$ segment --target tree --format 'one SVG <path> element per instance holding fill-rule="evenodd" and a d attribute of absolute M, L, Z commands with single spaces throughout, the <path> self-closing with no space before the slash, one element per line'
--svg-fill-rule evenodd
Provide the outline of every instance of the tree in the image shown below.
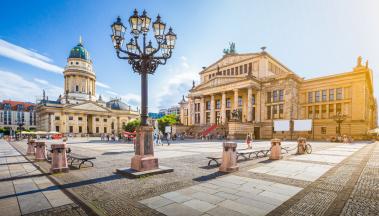
<path fill-rule="evenodd" d="M 141 122 L 139 119 L 135 119 L 137 120 L 133 120 L 129 122 L 125 125 L 123 127 L 124 130 L 128 132 L 132 132 L 136 131 L 136 128 L 140 126 Z"/>
<path fill-rule="evenodd" d="M 174 124 L 177 124 L 178 123 L 178 119 L 177 115 L 173 114 L 169 114 L 171 115 L 166 115 L 162 117 L 159 119 L 158 120 L 158 127 L 160 131 L 164 133 L 165 129 L 166 126 L 170 126 Z"/>

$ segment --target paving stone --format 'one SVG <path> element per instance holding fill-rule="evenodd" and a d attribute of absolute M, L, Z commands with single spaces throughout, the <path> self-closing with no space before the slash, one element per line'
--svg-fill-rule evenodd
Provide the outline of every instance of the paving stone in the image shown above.
<path fill-rule="evenodd" d="M 202 192 L 197 192 L 199 193 L 195 193 L 190 196 L 196 199 L 204 201 L 212 204 L 216 204 L 226 199 L 221 197 L 220 197 L 209 194 Z"/>
<path fill-rule="evenodd" d="M 15 193 L 12 181 L 8 181 L 4 182 L 1 182 L 0 185 L 0 197 L 5 196 L 11 195 Z"/>
<path fill-rule="evenodd" d="M 66 196 L 62 191 L 58 190 L 55 190 L 51 191 L 44 191 L 43 193 L 48 200 L 52 207 L 56 207 L 65 205 L 73 203 L 73 201 Z"/>
<path fill-rule="evenodd" d="M 184 216 L 196 216 L 201 215 L 204 213 L 193 208 L 183 205 L 177 203 L 173 203 L 168 205 L 167 205 L 157 209 L 156 210 L 168 216 L 179 216 L 177 215 Z"/>
<path fill-rule="evenodd" d="M 169 199 L 164 198 L 164 197 L 157 196 L 155 197 L 154 197 L 140 201 L 140 203 L 147 205 L 148 207 L 156 209 L 169 204 L 175 202 Z"/>
<path fill-rule="evenodd" d="M 14 186 L 17 194 L 24 193 L 33 193 L 40 190 L 38 188 L 34 183 L 34 182 L 30 181 L 32 182 L 24 183 L 17 183 L 19 184 L 14 183 Z"/>
<path fill-rule="evenodd" d="M 41 192 L 39 192 L 35 193 L 26 195 L 19 196 L 17 197 L 22 214 L 25 214 L 40 211 L 46 209 L 52 208 L 52 207 L 46 198 Z"/>
<path fill-rule="evenodd" d="M 226 200 L 220 203 L 218 205 L 231 210 L 236 211 L 243 214 L 248 215 L 265 215 L 265 212 L 253 207 L 235 202 L 236 201 Z"/>
<path fill-rule="evenodd" d="M 20 208 L 19 210 L 18 202 L 16 197 L 9 197 L 11 198 L 6 198 L 0 199 L 0 215 L 4 215 L 11 216 L 21 215 Z"/>
<path fill-rule="evenodd" d="M 208 211 L 207 214 L 214 216 L 246 216 L 246 215 L 236 211 L 234 211 L 230 209 L 219 206 L 216 207 Z"/>
<path fill-rule="evenodd" d="M 184 206 L 190 207 L 197 210 L 202 212 L 206 212 L 211 209 L 216 207 L 216 205 L 214 205 L 208 202 L 200 200 L 194 199 L 192 199 L 192 200 L 184 202 L 182 205 L 186 205 Z"/>
<path fill-rule="evenodd" d="M 189 196 L 184 195 L 178 192 L 170 192 L 168 193 L 162 194 L 161 196 L 163 197 L 171 200 L 178 203 L 182 203 L 186 201 L 193 199 Z"/>
<path fill-rule="evenodd" d="M 213 195 L 216 195 L 214 196 L 220 197 L 225 199 L 234 200 L 240 198 L 239 196 L 224 192 L 219 192 Z"/>
<path fill-rule="evenodd" d="M 199 192 L 204 192 L 209 194 L 213 194 L 218 192 L 217 190 L 204 187 L 200 186 L 202 185 L 201 184 L 197 185 L 196 185 L 189 188 L 195 190 Z"/>
<path fill-rule="evenodd" d="M 247 198 L 240 198 L 236 200 L 233 200 L 238 203 L 253 207 L 258 209 L 262 211 L 263 212 L 267 213 L 271 211 L 277 207 L 278 205 L 269 204 L 264 202 L 251 199 Z"/>

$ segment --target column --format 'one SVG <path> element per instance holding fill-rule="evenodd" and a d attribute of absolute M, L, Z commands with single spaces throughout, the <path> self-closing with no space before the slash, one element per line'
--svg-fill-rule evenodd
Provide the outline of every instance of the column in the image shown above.
<path fill-rule="evenodd" d="M 257 92 L 256 91 L 256 95 L 255 102 L 256 106 L 254 107 L 256 107 L 256 111 L 255 120 L 256 122 L 260 122 L 261 120 L 261 91 Z"/>
<path fill-rule="evenodd" d="M 210 122 L 211 124 L 215 124 L 215 103 L 214 94 L 212 94 L 211 97 L 211 107 L 210 118 Z"/>
<path fill-rule="evenodd" d="M 221 120 L 222 124 L 225 124 L 226 122 L 226 92 L 222 92 L 221 108 Z"/>
<path fill-rule="evenodd" d="M 233 105 L 233 109 L 236 110 L 238 109 L 238 89 L 234 89 L 234 98 Z"/>
<path fill-rule="evenodd" d="M 205 116 L 205 101 L 204 96 L 201 97 L 200 108 L 200 124 L 203 125 L 206 123 Z"/>
<path fill-rule="evenodd" d="M 252 122 L 252 110 L 253 106 L 252 101 L 252 87 L 249 87 L 248 90 L 247 101 L 248 99 L 247 104 L 247 110 L 248 108 L 247 115 L 247 120 L 248 122 Z"/>
<path fill-rule="evenodd" d="M 193 125 L 195 121 L 194 122 L 195 114 L 193 108 L 193 98 L 189 98 L 188 101 L 188 113 L 189 111 L 188 119 L 189 125 Z"/>

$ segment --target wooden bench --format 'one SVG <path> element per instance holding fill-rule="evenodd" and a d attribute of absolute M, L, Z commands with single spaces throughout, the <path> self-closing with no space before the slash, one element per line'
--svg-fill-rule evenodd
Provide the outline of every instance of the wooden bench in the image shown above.
<path fill-rule="evenodd" d="M 210 166 L 211 162 L 214 161 L 218 167 L 219 165 L 220 167 L 220 162 L 219 162 L 221 159 L 221 157 L 210 157 L 210 156 L 205 158 L 209 159 L 208 166 Z"/>
<path fill-rule="evenodd" d="M 79 165 L 79 169 L 82 167 L 80 166 L 87 162 L 91 164 L 93 168 L 94 164 L 91 160 L 97 159 L 95 158 L 97 157 L 92 157 L 76 154 L 72 153 L 68 153 L 70 154 L 67 154 L 68 161 L 71 161 L 70 165 L 73 166 L 73 164 L 75 161 L 80 162 Z"/>

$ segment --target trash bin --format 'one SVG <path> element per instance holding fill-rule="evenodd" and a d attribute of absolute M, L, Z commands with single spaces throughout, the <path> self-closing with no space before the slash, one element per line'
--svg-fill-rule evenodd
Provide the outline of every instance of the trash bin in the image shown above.
<path fill-rule="evenodd" d="M 224 142 L 223 145 L 223 149 L 222 160 L 221 165 L 219 169 L 220 172 L 232 172 L 240 170 L 237 164 L 237 154 L 236 150 L 237 146 L 237 143 L 233 142 Z"/>
<path fill-rule="evenodd" d="M 67 161 L 66 148 L 66 144 L 52 144 L 51 147 L 51 167 L 50 171 L 51 173 L 64 172 L 68 172 L 69 170 Z"/>
<path fill-rule="evenodd" d="M 35 160 L 38 161 L 45 160 L 46 158 L 46 147 L 45 142 L 36 142 L 35 145 Z"/>
<path fill-rule="evenodd" d="M 273 160 L 277 160 L 281 159 L 281 140 L 279 139 L 272 139 L 271 142 L 271 150 L 270 159 Z"/>

